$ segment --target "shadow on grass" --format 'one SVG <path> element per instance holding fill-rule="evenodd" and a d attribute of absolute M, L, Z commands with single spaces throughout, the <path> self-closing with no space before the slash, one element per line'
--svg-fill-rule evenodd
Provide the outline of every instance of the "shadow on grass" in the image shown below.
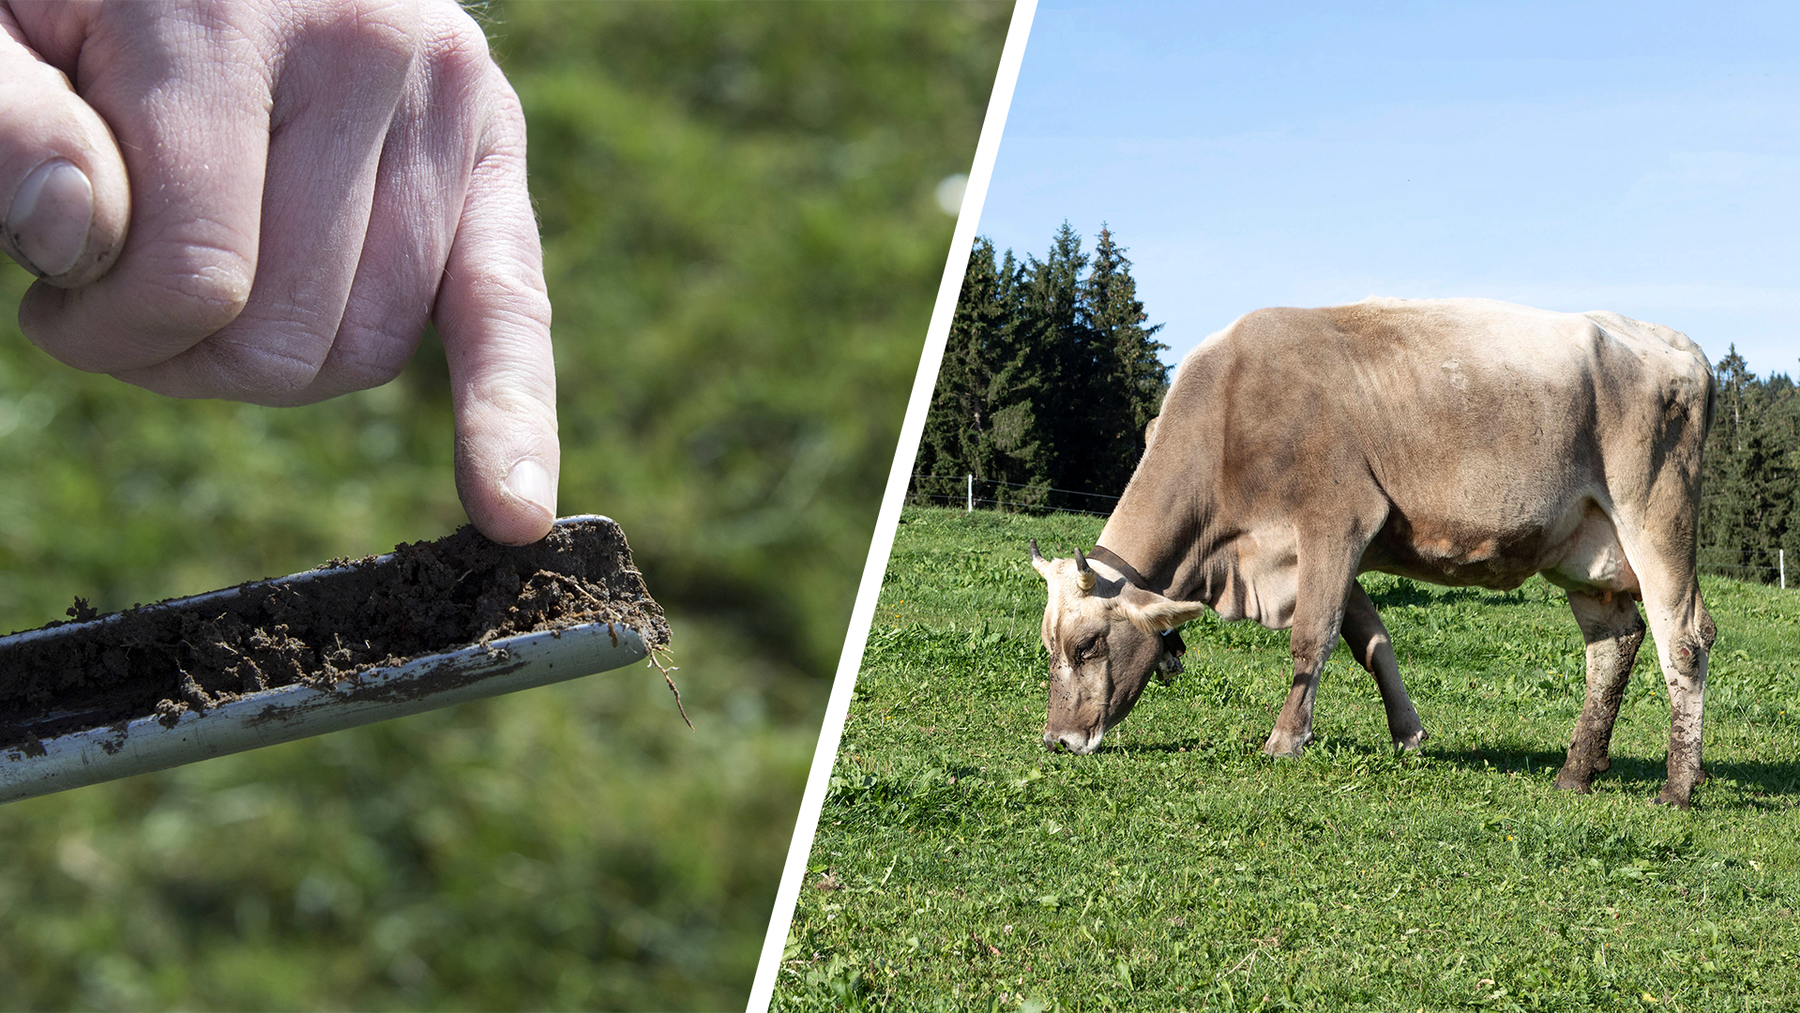
<path fill-rule="evenodd" d="M 1775 809 L 1788 807 L 1770 796 L 1800 796 L 1800 762 L 1708 762 L 1705 768 L 1709 778 L 1732 781 L 1763 797 L 1749 800 L 1750 805 Z M 1564 752 L 1479 748 L 1453 752 L 1432 750 L 1428 745 L 1425 753 L 1432 761 L 1470 770 L 1490 769 L 1503 772 L 1515 771 L 1552 776 L 1564 764 Z M 1640 791 L 1648 797 L 1660 790 L 1668 774 L 1664 760 L 1613 755 L 1610 770 L 1595 776 L 1595 783 L 1614 782 L 1629 791 Z M 1702 798 L 1706 789 L 1700 788 Z"/>
<path fill-rule="evenodd" d="M 1475 587 L 1447 587 L 1402 580 L 1394 585 L 1368 592 L 1371 600 L 1378 609 L 1391 606 L 1429 605 L 1471 601 L 1495 603 L 1506 602 L 1521 602 L 1531 600 L 1520 590 L 1501 592 Z"/>
<path fill-rule="evenodd" d="M 1197 752 L 1212 752 L 1217 744 L 1211 740 L 1201 740 L 1196 737 L 1186 737 L 1162 742 L 1132 742 L 1121 745 L 1105 740 L 1093 755 L 1121 755 L 1128 756 L 1139 753 L 1166 754 Z M 1061 753 L 1060 755 L 1072 756 L 1075 754 Z"/>
<path fill-rule="evenodd" d="M 1755 797 L 1745 801 L 1748 806 L 1777 810 L 1791 808 L 1800 797 L 1800 762 L 1713 762 L 1705 764 L 1709 778 L 1728 780 L 1749 790 Z M 1518 772 L 1550 780 L 1565 762 L 1565 752 L 1493 747 L 1477 747 L 1455 751 L 1435 749 L 1428 742 L 1421 753 L 1428 762 L 1473 771 Z M 1651 798 L 1660 790 L 1667 776 L 1664 760 L 1613 755 L 1610 769 L 1594 778 L 1596 783 L 1609 783 Z M 1105 741 L 1094 755 L 1214 753 L 1222 746 L 1218 741 L 1186 737 L 1156 742 L 1136 742 L 1120 745 Z M 1322 738 L 1309 745 L 1308 752 L 1348 760 L 1378 760 L 1395 758 L 1398 754 L 1392 747 L 1352 738 Z"/>

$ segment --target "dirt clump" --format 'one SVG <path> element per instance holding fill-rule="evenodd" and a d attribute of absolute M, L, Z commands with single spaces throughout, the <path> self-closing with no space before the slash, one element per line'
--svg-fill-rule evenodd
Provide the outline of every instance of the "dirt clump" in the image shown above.
<path fill-rule="evenodd" d="M 440 540 L 400 545 L 389 555 L 328 564 L 312 572 L 99 616 L 79 598 L 66 621 L 0 640 L 0 747 L 41 748 L 40 739 L 156 715 L 166 724 L 248 693 L 300 683 L 329 686 L 374 668 L 514 635 L 598 622 L 634 628 L 652 650 L 668 644 L 669 631 L 661 608 L 649 595 L 620 528 L 610 520 L 591 518 L 557 525 L 541 542 L 519 547 L 500 545 L 467 526 Z"/>

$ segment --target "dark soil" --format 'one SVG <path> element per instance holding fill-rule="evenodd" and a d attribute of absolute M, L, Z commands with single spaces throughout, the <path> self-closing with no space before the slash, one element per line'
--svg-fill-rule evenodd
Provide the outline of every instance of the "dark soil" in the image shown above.
<path fill-rule="evenodd" d="M 545 540 L 525 547 L 500 546 L 467 526 L 441 540 L 398 546 L 391 556 L 327 564 L 316 577 L 249 583 L 201 602 L 171 601 L 98 617 L 80 598 L 69 612 L 75 622 L 48 624 L 51 633 L 0 642 L 0 748 L 23 746 L 29 752 L 40 739 L 159 714 L 166 723 L 244 694 L 296 683 L 330 685 L 362 671 L 514 635 L 597 622 L 631 627 L 654 649 L 666 645 L 670 636 L 661 608 L 649 595 L 620 529 L 610 521 L 590 520 L 557 526 Z"/>

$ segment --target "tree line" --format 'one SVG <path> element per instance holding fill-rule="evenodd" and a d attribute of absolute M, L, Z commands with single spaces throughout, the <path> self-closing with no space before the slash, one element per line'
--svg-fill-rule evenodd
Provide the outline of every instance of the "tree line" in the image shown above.
<path fill-rule="evenodd" d="M 913 497 L 916 502 L 961 503 L 968 494 L 965 476 L 973 476 L 977 501 L 1006 509 L 1057 509 L 1109 513 L 1144 450 L 1144 426 L 1159 412 L 1169 373 L 1158 354 L 1168 347 L 1154 338 L 1162 325 L 1149 325 L 1124 249 L 1103 225 L 1090 256 L 1073 228 L 1065 221 L 1042 259 L 998 252 L 990 239 L 978 237 L 972 249 L 917 460 Z M 1733 345 L 1715 367 L 1718 400 L 1705 451 L 1699 541 L 1702 567 L 1745 579 L 1773 582 L 1783 549 L 1800 584 L 1800 391 L 1788 374 L 1754 375 Z"/>
<path fill-rule="evenodd" d="M 1716 397 L 1714 418 L 1705 449 L 1699 538 L 1701 566 L 1745 579 L 1772 582 L 1777 578 L 1778 550 L 1786 549 L 1789 586 L 1800 581 L 1800 476 L 1800 390 L 1789 376 L 1778 372 L 1759 379 L 1732 345 L 1715 367 Z"/>
<path fill-rule="evenodd" d="M 963 501 L 966 475 L 974 475 L 977 498 L 1005 508 L 1071 509 L 1107 513 L 1124 488 L 1144 448 L 1143 429 L 1159 410 L 1169 371 L 1158 356 L 1167 346 L 1153 339 L 1162 325 L 1149 325 L 1123 248 L 1103 225 L 1091 256 L 1082 249 L 1082 239 L 1066 221 L 1054 236 L 1046 256 L 1016 259 L 1010 249 L 998 255 L 991 240 L 978 237 L 973 246 L 917 460 L 914 499 L 927 502 Z"/>

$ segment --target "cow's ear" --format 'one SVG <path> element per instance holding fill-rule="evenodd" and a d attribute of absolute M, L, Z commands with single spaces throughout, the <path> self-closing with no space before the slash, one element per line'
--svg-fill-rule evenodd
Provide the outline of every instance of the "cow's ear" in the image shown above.
<path fill-rule="evenodd" d="M 1158 594 L 1127 584 L 1115 602 L 1116 606 L 1135 627 L 1147 633 L 1162 633 L 1200 616 L 1207 610 L 1205 603 L 1175 601 Z"/>

